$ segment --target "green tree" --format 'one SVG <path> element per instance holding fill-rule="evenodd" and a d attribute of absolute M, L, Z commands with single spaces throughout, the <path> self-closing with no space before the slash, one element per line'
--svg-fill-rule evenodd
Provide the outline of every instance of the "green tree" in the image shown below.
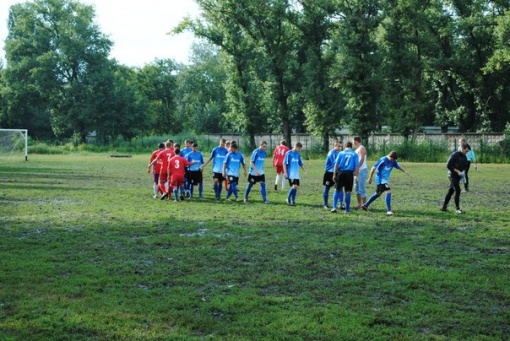
<path fill-rule="evenodd" d="M 95 112 L 90 111 L 90 103 L 100 91 L 97 80 L 108 64 L 108 55 L 112 44 L 110 40 L 100 32 L 98 27 L 94 22 L 94 11 L 92 7 L 72 0 L 37 0 L 11 6 L 8 24 L 9 33 L 5 44 L 7 67 L 5 71 L 6 88 L 5 93 L 7 104 L 7 120 L 12 123 L 20 120 L 24 122 L 40 122 L 41 127 L 31 127 L 31 131 L 35 134 L 51 121 L 52 132 L 58 136 L 66 136 L 73 133 L 79 141 L 83 142 L 88 132 L 96 129 L 92 124 Z"/>
<path fill-rule="evenodd" d="M 140 92 L 148 101 L 147 116 L 149 132 L 160 134 L 170 133 L 168 132 L 179 133 L 183 128 L 184 123 L 177 115 L 176 104 L 177 81 L 177 75 L 179 67 L 174 61 L 167 59 L 162 60 L 156 60 L 152 63 L 145 66 L 137 72 L 136 83 Z"/>
<path fill-rule="evenodd" d="M 333 40 L 336 52 L 336 64 L 332 71 L 335 76 L 334 86 L 338 88 L 346 99 L 345 105 L 349 118 L 345 120 L 351 131 L 366 139 L 370 133 L 378 129 L 381 123 L 378 113 L 378 106 L 381 94 L 381 73 L 380 67 L 382 56 L 376 40 L 382 18 L 380 0 L 362 0 L 358 1 L 340 1 L 338 28 Z"/>

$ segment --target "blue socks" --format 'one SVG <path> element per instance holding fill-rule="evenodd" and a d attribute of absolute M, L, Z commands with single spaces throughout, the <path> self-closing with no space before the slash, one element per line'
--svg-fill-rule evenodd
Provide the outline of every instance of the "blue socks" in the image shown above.
<path fill-rule="evenodd" d="M 266 187 L 265 182 L 261 182 L 260 184 L 261 188 L 261 193 L 263 201 L 266 202 L 267 195 L 266 192 Z"/>
<path fill-rule="evenodd" d="M 345 208 L 346 212 L 350 212 L 351 195 L 351 193 L 350 192 L 345 194 Z"/>
<path fill-rule="evenodd" d="M 323 194 L 324 206 L 328 206 L 328 200 L 330 187 L 329 186 L 325 186 L 324 189 Z M 336 207 L 335 204 L 336 203 L 333 203 L 333 207 Z"/>
<path fill-rule="evenodd" d="M 248 197 L 252 187 L 253 187 L 253 184 L 250 182 L 246 188 L 244 196 L 245 199 L 248 199 Z"/>
<path fill-rule="evenodd" d="M 387 211 L 391 211 L 391 192 L 386 194 L 386 203 Z"/>

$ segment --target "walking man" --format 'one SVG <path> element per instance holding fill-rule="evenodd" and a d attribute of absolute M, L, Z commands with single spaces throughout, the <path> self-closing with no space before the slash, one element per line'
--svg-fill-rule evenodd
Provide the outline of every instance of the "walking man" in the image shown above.
<path fill-rule="evenodd" d="M 461 150 L 451 153 L 447 162 L 448 175 L 450 183 L 449 189 L 446 195 L 442 207 L 439 209 L 445 213 L 450 200 L 454 193 L 455 193 L 454 201 L 456 206 L 456 213 L 460 214 L 464 212 L 460 208 L 460 191 L 461 193 L 460 183 L 465 177 L 465 171 L 467 167 L 468 162 L 466 156 L 469 150 L 469 146 L 466 144 L 461 145 Z"/>

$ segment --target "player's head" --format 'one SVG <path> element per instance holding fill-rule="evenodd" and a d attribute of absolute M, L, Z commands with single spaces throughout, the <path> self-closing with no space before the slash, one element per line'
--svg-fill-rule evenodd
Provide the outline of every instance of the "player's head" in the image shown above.
<path fill-rule="evenodd" d="M 351 149 L 353 146 L 352 142 L 348 141 L 347 143 L 346 141 L 345 147 Z"/>
<path fill-rule="evenodd" d="M 360 145 L 361 145 L 361 138 L 360 136 L 356 136 L 353 138 L 354 146 L 356 146 L 356 147 Z"/>
<path fill-rule="evenodd" d="M 300 142 L 296 142 L 294 145 L 294 150 L 299 151 L 301 151 L 302 148 L 302 144 Z"/>
<path fill-rule="evenodd" d="M 172 142 L 169 140 L 165 142 L 165 147 L 168 148 L 172 147 L 173 142 Z"/>
<path fill-rule="evenodd" d="M 174 149 L 180 149 L 180 144 L 178 143 L 176 143 L 173 145 Z"/>
<path fill-rule="evenodd" d="M 219 142 L 220 147 L 225 147 L 227 141 L 223 138 L 221 138 Z"/>
<path fill-rule="evenodd" d="M 466 141 L 465 138 L 460 138 L 459 141 L 459 145 L 462 147 L 466 145 Z"/>
<path fill-rule="evenodd" d="M 227 148 L 231 146 L 231 141 L 227 141 L 226 140 L 225 145 Z"/>
<path fill-rule="evenodd" d="M 170 142 L 173 146 L 174 141 L 173 140 L 169 138 L 167 141 L 168 142 Z"/>
<path fill-rule="evenodd" d="M 180 155 L 180 148 L 176 147 L 174 151 L 174 152 L 176 155 Z"/>
<path fill-rule="evenodd" d="M 158 148 L 159 149 L 164 149 L 165 147 L 165 143 L 159 143 Z"/>
<path fill-rule="evenodd" d="M 186 138 L 185 143 L 186 148 L 190 148 L 192 144 L 193 141 L 188 139 L 187 139 Z"/>
<path fill-rule="evenodd" d="M 286 140 L 281 140 L 280 143 L 280 145 L 287 146 L 288 145 Z"/>
<path fill-rule="evenodd" d="M 396 151 L 391 151 L 387 156 L 393 161 L 398 159 L 398 155 Z"/>
<path fill-rule="evenodd" d="M 261 141 L 259 145 L 259 149 L 264 150 L 267 148 L 267 142 L 265 141 Z"/>
<path fill-rule="evenodd" d="M 238 146 L 236 142 L 234 141 L 232 141 L 230 147 L 233 152 L 237 152 L 238 150 Z"/>
<path fill-rule="evenodd" d="M 461 145 L 461 153 L 465 155 L 466 154 L 471 150 L 471 148 L 469 144 L 465 143 L 464 145 Z"/>
<path fill-rule="evenodd" d="M 198 147 L 198 143 L 194 142 L 192 144 L 192 148 L 194 152 L 196 151 Z"/>
<path fill-rule="evenodd" d="M 341 150 L 342 146 L 342 142 L 338 140 L 336 140 L 334 144 L 334 149 L 338 151 Z"/>

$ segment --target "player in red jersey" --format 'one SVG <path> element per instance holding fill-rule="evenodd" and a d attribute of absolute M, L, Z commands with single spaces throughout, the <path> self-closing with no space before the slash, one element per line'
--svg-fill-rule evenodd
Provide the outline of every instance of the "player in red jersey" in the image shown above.
<path fill-rule="evenodd" d="M 153 180 L 154 199 L 158 199 L 159 188 L 158 183 L 159 185 L 159 180 L 160 168 L 161 162 L 158 162 L 152 166 Z M 161 151 L 165 149 L 165 145 L 164 143 L 160 143 L 157 149 L 152 152 L 151 157 L 149 162 L 152 163 L 152 162 L 157 156 Z M 150 167 L 147 172 L 150 173 Z"/>
<path fill-rule="evenodd" d="M 160 200 L 163 200 L 167 197 L 163 195 L 169 192 L 170 190 L 169 186 L 167 182 L 168 176 L 167 169 L 168 171 L 168 162 L 174 155 L 173 141 L 169 140 L 165 143 L 165 149 L 159 153 L 156 157 L 148 166 L 148 171 L 152 165 L 158 162 L 161 162 L 160 167 L 160 173 L 159 177 L 158 188 L 163 194 Z"/>
<path fill-rule="evenodd" d="M 170 187 L 173 188 L 174 197 L 174 201 L 177 202 L 178 200 L 178 194 L 180 189 L 181 197 L 180 195 L 181 200 L 184 200 L 184 187 L 185 181 L 186 167 L 191 165 L 197 163 L 197 161 L 190 162 L 185 158 L 180 155 L 180 148 L 176 147 L 175 151 L 175 155 L 168 162 L 168 180 L 170 183 Z M 168 192 L 163 194 L 162 199 L 170 194 Z"/>
<path fill-rule="evenodd" d="M 284 176 L 283 162 L 285 155 L 290 149 L 287 145 L 287 142 L 283 139 L 278 146 L 274 149 L 273 154 L 273 166 L 276 170 L 276 178 L 274 188 L 276 191 L 278 188 L 278 183 L 281 182 L 282 190 L 284 190 L 286 180 Z"/>

